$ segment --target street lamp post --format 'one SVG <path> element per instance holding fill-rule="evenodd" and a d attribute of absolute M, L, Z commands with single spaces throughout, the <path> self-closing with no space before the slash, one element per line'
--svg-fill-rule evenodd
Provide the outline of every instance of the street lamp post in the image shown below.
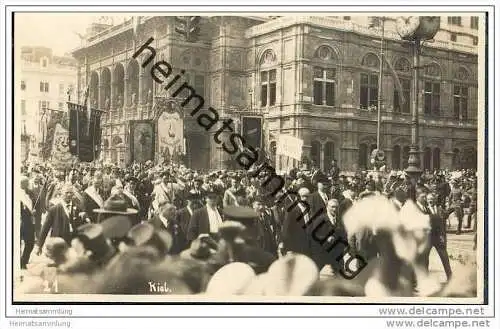
<path fill-rule="evenodd" d="M 410 177 L 412 181 L 412 189 L 410 194 L 413 199 L 415 198 L 415 188 L 416 182 L 422 171 L 420 167 L 419 137 L 419 119 L 418 108 L 419 86 L 420 51 L 421 43 L 420 39 L 415 39 L 412 44 L 413 60 L 413 70 L 412 93 L 411 95 L 412 99 L 412 110 L 411 133 L 411 144 L 409 153 L 408 164 L 406 172 Z"/>

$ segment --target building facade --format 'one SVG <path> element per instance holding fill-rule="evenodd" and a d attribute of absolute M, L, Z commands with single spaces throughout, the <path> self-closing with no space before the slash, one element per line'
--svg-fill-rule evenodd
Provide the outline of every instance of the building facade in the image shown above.
<path fill-rule="evenodd" d="M 76 83 L 77 69 L 76 60 L 70 56 L 57 56 L 53 55 L 52 50 L 44 47 L 21 47 L 20 62 L 18 74 L 16 79 L 17 84 L 15 91 L 17 95 L 16 116 L 19 115 L 22 125 L 23 135 L 29 136 L 30 141 L 29 146 L 29 151 L 31 156 L 39 156 L 40 144 L 45 141 L 47 125 L 51 111 L 66 111 L 66 102 L 69 96 L 76 95 Z"/>
<path fill-rule="evenodd" d="M 278 135 L 287 134 L 303 139 L 303 161 L 313 162 L 323 169 L 328 169 L 334 158 L 341 168 L 348 171 L 369 167 L 369 156 L 376 145 L 380 61 L 383 61 L 381 97 L 381 127 L 380 148 L 385 151 L 388 166 L 395 169 L 406 168 L 411 137 L 411 95 L 412 59 L 409 46 L 399 38 L 395 31 L 395 19 L 388 17 L 385 23 L 383 48 L 380 28 L 370 28 L 371 17 L 351 16 L 327 17 L 308 16 L 258 17 L 224 16 L 202 17 L 198 41 L 187 43 L 175 30 L 175 17 L 139 17 L 115 26 L 95 25 L 96 30 L 88 36 L 85 45 L 72 52 L 78 63 L 78 91 L 80 96 L 88 85 L 95 106 L 104 109 L 102 155 L 105 160 L 125 165 L 132 159 L 128 141 L 131 120 L 152 120 L 157 96 L 172 97 L 161 92 L 162 86 L 153 81 L 150 73 L 153 62 L 164 60 L 205 99 L 204 108 L 213 107 L 220 115 L 220 119 L 232 118 L 238 130 L 244 116 L 262 117 L 262 146 L 271 155 L 278 169 L 300 163 L 275 154 Z M 433 41 L 422 46 L 418 102 L 420 129 L 419 147 L 422 154 L 421 163 L 425 169 L 454 168 L 475 168 L 477 164 L 477 115 L 477 109 L 479 17 L 441 17 L 441 28 Z M 231 165 L 230 157 L 188 113 L 198 104 L 188 104 L 184 109 L 185 160 L 192 168 L 207 169 L 224 168 Z M 151 44 L 157 52 L 154 61 L 142 67 L 150 52 L 145 50 L 136 60 L 131 56 L 151 37 L 155 38 Z M 177 95 L 177 101 L 185 100 L 186 95 Z M 397 89 L 395 75 L 400 82 Z"/>

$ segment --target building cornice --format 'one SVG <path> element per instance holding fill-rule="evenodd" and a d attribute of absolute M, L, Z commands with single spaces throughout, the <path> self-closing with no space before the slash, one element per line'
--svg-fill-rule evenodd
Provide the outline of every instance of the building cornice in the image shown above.
<path fill-rule="evenodd" d="M 286 16 L 258 25 L 254 26 L 248 29 L 245 34 L 245 38 L 253 38 L 278 31 L 278 30 L 290 27 L 296 25 L 307 25 L 325 28 L 332 29 L 380 38 L 380 34 L 378 31 L 356 23 L 333 17 L 307 16 Z M 425 47 L 444 49 L 450 51 L 462 52 L 477 55 L 478 50 L 476 46 L 462 44 L 440 40 L 435 40 L 434 42 L 425 44 Z M 392 40 L 403 42 L 398 34 L 393 31 L 385 31 L 385 39 Z"/>

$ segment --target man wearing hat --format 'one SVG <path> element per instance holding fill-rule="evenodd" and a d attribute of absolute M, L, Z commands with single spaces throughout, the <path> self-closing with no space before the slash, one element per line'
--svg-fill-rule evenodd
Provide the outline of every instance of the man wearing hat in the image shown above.
<path fill-rule="evenodd" d="M 206 233 L 210 233 L 214 234 L 217 233 L 219 228 L 222 224 L 223 220 L 219 208 L 217 207 L 218 195 L 212 191 L 207 193 L 205 197 L 205 201 L 206 205 L 199 209 L 194 212 L 192 217 L 188 226 L 187 235 L 188 241 L 192 241 L 197 238 L 201 234 Z"/>
<path fill-rule="evenodd" d="M 318 174 L 315 179 L 315 183 L 317 187 L 317 191 L 311 194 L 308 201 L 310 208 L 310 213 L 313 214 L 322 209 L 326 209 L 326 206 L 329 199 L 328 193 L 329 189 L 330 182 L 326 176 L 322 174 Z"/>
<path fill-rule="evenodd" d="M 74 197 L 73 186 L 68 184 L 65 184 L 62 189 L 62 197 L 57 204 L 49 208 L 45 222 L 44 222 L 41 230 L 36 253 L 40 254 L 46 238 L 49 232 L 51 237 L 61 237 L 69 244 L 77 228 L 87 222 L 82 211 Z"/>
<path fill-rule="evenodd" d="M 102 208 L 94 209 L 94 213 L 96 214 L 96 222 L 98 223 L 102 222 L 108 218 L 115 215 L 119 215 L 128 216 L 129 220 L 133 223 L 138 212 L 135 208 L 129 208 L 126 200 L 118 195 L 113 195 L 105 201 Z"/>
<path fill-rule="evenodd" d="M 261 241 L 260 236 L 262 232 L 259 220 L 259 214 L 253 209 L 249 207 L 230 206 L 223 209 L 223 212 L 225 221 L 220 230 L 219 236 L 226 241 L 230 254 L 230 261 L 243 262 L 247 263 L 258 273 L 265 272 L 276 258 L 276 252 L 268 252 L 260 247 Z"/>
<path fill-rule="evenodd" d="M 193 215 L 194 211 L 202 207 L 199 202 L 201 202 L 198 194 L 191 193 L 187 193 L 185 197 L 186 199 L 186 206 L 181 209 L 177 211 L 176 218 L 177 216 L 177 221 L 181 227 L 182 231 L 186 234 L 188 229 L 189 223 Z"/>
<path fill-rule="evenodd" d="M 186 234 L 177 220 L 176 212 L 176 208 L 173 204 L 167 203 L 160 207 L 160 211 L 154 215 L 150 222 L 156 229 L 167 231 L 171 235 L 172 239 L 172 245 L 170 249 L 170 254 L 178 254 L 183 250 L 188 247 L 188 243 L 186 239 Z"/>
<path fill-rule="evenodd" d="M 272 219 L 272 214 L 268 212 L 264 205 L 261 197 L 259 197 L 254 200 L 253 204 L 253 208 L 258 216 L 258 220 L 256 221 L 257 229 L 257 234 L 258 246 L 264 250 L 272 254 L 276 254 L 278 248 L 277 243 L 278 238 L 277 226 L 273 218 Z"/>

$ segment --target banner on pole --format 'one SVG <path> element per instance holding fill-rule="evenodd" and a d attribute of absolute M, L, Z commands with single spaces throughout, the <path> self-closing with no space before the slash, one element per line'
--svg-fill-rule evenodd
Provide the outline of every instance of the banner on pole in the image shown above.
<path fill-rule="evenodd" d="M 69 120 L 69 147 L 71 154 L 77 156 L 80 161 L 85 162 L 91 162 L 99 158 L 101 139 L 101 132 L 100 119 L 101 111 L 94 109 L 88 112 L 88 107 L 85 105 L 81 105 L 68 102 Z M 88 116 L 90 112 L 90 117 Z"/>
<path fill-rule="evenodd" d="M 300 161 L 302 156 L 303 140 L 293 136 L 282 134 L 280 134 L 278 138 L 277 148 L 276 153 L 278 155 L 283 155 Z"/>
<path fill-rule="evenodd" d="M 69 145 L 68 130 L 64 128 L 59 122 L 55 128 L 53 137 L 52 152 L 51 151 L 52 157 L 51 157 L 53 165 L 58 168 L 66 168 L 71 167 L 72 161 L 72 156 L 69 150 Z"/>

